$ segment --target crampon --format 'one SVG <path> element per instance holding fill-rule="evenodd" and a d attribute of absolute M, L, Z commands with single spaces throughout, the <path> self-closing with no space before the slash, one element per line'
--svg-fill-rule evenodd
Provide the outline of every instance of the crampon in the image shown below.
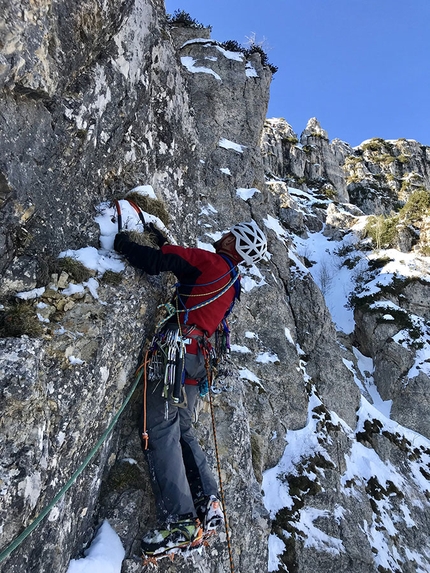
<path fill-rule="evenodd" d="M 196 553 L 201 553 L 205 547 L 209 546 L 209 540 L 218 534 L 216 530 L 203 531 L 201 526 L 197 535 L 191 542 L 184 542 L 180 545 L 177 546 L 164 548 L 150 554 L 143 552 L 142 556 L 143 566 L 152 565 L 157 568 L 160 560 L 168 557 L 172 562 L 177 557 L 182 557 L 185 559 Z"/>

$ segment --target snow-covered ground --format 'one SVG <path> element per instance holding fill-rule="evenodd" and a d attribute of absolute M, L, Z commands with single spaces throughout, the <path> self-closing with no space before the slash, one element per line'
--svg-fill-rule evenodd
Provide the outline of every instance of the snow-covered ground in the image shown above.
<path fill-rule="evenodd" d="M 113 530 L 108 521 L 104 521 L 93 540 L 89 549 L 85 551 L 85 557 L 81 559 L 71 559 L 67 573 L 119 573 L 121 570 L 121 566 L 125 553 L 123 546 L 116 532 Z"/>

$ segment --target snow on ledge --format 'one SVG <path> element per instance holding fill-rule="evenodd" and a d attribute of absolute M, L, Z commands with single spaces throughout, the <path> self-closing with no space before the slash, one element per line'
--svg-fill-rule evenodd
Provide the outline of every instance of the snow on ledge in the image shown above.
<path fill-rule="evenodd" d="M 253 372 L 246 368 L 241 368 L 243 369 L 239 369 L 239 374 L 240 378 L 256 384 L 260 387 L 265 391 L 265 389 L 258 376 L 253 373 Z"/>
<path fill-rule="evenodd" d="M 246 146 L 242 145 L 236 143 L 226 139 L 227 138 L 221 138 L 219 141 L 218 145 L 226 149 L 233 149 L 233 150 L 238 152 L 239 153 L 243 153 L 244 149 L 246 149 Z"/>
<path fill-rule="evenodd" d="M 215 48 L 219 51 L 228 59 L 229 59 L 241 62 L 244 60 L 244 54 L 241 52 L 236 52 L 227 50 L 216 44 Z"/>
<path fill-rule="evenodd" d="M 259 77 L 257 72 L 253 66 L 252 66 L 251 62 L 247 62 L 245 68 L 245 72 L 247 77 Z"/>
<path fill-rule="evenodd" d="M 288 238 L 288 234 L 281 224 L 278 219 L 275 218 L 268 214 L 267 216 L 263 221 L 266 227 L 271 230 L 275 232 L 279 240 L 283 241 Z"/>
<path fill-rule="evenodd" d="M 199 43 L 202 44 L 206 44 L 206 46 L 213 46 L 215 42 L 215 41 L 212 40 L 208 38 L 196 38 L 187 41 L 183 44 L 182 44 L 181 48 L 185 47 L 185 46 Z"/>
<path fill-rule="evenodd" d="M 221 81 L 221 77 L 213 70 L 209 68 L 201 66 L 195 66 L 196 60 L 190 56 L 181 57 L 181 63 L 192 73 L 204 73 L 212 75 L 218 80 Z"/>
<path fill-rule="evenodd" d="M 260 189 L 254 188 L 240 188 L 236 189 L 236 196 L 237 196 L 245 201 L 253 197 L 255 193 L 261 193 Z"/>
<path fill-rule="evenodd" d="M 205 47 L 211 47 L 215 48 L 219 51 L 228 59 L 229 59 L 241 62 L 244 60 L 244 54 L 241 52 L 232 51 L 224 49 L 222 46 L 218 45 L 216 41 L 209 39 L 199 38 L 189 40 L 182 45 L 181 49 L 188 45 L 197 44 L 201 44 Z"/>
<path fill-rule="evenodd" d="M 231 352 L 246 353 L 251 353 L 251 350 L 247 347 L 242 345 L 232 344 L 231 347 Z"/>
<path fill-rule="evenodd" d="M 280 363 L 280 359 L 279 358 L 275 353 L 271 352 L 260 352 L 257 356 L 255 360 L 259 363 L 272 364 L 276 363 Z"/>

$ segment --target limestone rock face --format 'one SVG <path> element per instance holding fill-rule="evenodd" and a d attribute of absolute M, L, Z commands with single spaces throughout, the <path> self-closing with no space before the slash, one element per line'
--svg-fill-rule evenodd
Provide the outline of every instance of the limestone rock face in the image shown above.
<path fill-rule="evenodd" d="M 317 119 L 312 117 L 299 139 L 290 126 L 282 119 L 267 120 L 262 140 L 262 146 L 265 170 L 269 174 L 282 179 L 288 179 L 293 187 L 304 188 L 304 186 L 321 190 L 326 193 L 336 195 L 341 202 L 348 202 L 348 197 L 345 174 L 343 170 L 344 159 L 353 151 L 349 145 L 339 140 L 329 141 L 327 132 L 322 129 Z"/>
<path fill-rule="evenodd" d="M 359 391 L 345 366 L 339 358 L 338 343 L 336 339 L 335 331 L 322 295 L 320 291 L 309 277 L 296 273 L 291 282 L 290 294 L 294 315 L 299 326 L 298 330 L 299 334 L 298 341 L 305 355 L 309 357 L 307 364 L 307 372 L 315 382 L 324 403 L 328 408 L 337 412 L 352 428 L 356 424 L 356 412 L 359 402 Z"/>
<path fill-rule="evenodd" d="M 44 37 L 51 47 L 50 66 L 42 65 L 44 54 L 41 50 L 40 27 L 33 25 L 39 15 L 32 13 L 35 9 L 15 11 L 16 3 L 5 3 L 8 14 L 11 69 L 4 87 L 1 100 L 3 123 L 0 144 L 3 159 L 0 167 L 2 186 L 1 269 L 13 271 L 14 280 L 19 280 L 19 260 L 15 258 L 24 251 L 33 258 L 32 280 L 41 285 L 46 279 L 46 260 L 66 248 L 98 244 L 98 230 L 93 219 L 94 206 L 127 186 L 132 187 L 137 178 L 143 178 L 150 184 L 160 180 L 158 187 L 161 194 L 168 189 L 184 189 L 183 177 L 175 163 L 167 169 L 162 165 L 178 145 L 192 157 L 193 137 L 190 131 L 192 120 L 183 86 L 183 79 L 176 67 L 171 65 L 172 51 L 171 42 L 162 39 L 159 18 L 164 18 L 160 3 L 140 1 L 126 6 L 114 2 L 98 7 L 80 5 L 78 12 L 66 2 L 40 8 L 46 30 Z M 160 126 L 154 133 L 155 117 L 160 118 Z M 61 79 L 55 79 L 54 69 L 61 70 Z M 18 71 L 14 69 L 15 62 L 23 62 Z M 170 192 L 170 202 L 179 201 Z M 134 165 L 139 162 L 138 173 Z"/>
<path fill-rule="evenodd" d="M 178 32 L 166 26 L 163 3 L 141 0 L 124 6 L 117 3 L 93 7 L 80 6 L 79 12 L 66 3 L 37 8 L 7 4 L 9 46 L 3 75 L 1 147 L 2 297 L 6 324 L 12 317 L 6 311 L 21 291 L 29 292 L 28 302 L 17 307 L 29 306 L 38 325 L 36 338 L 5 338 L 2 344 L 2 486 L 1 547 L 6 548 L 48 505 L 82 463 L 107 428 L 129 392 L 141 347 L 154 331 L 156 306 L 170 295 L 164 279 L 142 277 L 129 267 L 115 287 L 98 275 L 79 289 L 75 279 L 56 276 L 58 257 L 65 249 L 98 248 L 100 230 L 95 221 L 97 206 L 140 185 L 151 185 L 171 215 L 170 230 L 177 241 L 186 244 L 207 243 L 238 220 L 254 217 L 261 223 L 270 206 L 260 156 L 259 141 L 267 105 L 271 73 L 256 54 L 247 62 L 242 54 L 223 51 L 212 41 L 198 42 L 193 34 L 178 41 Z M 261 495 L 262 472 L 280 458 L 286 427 L 301 427 L 305 421 L 307 396 L 299 373 L 280 360 L 297 358 L 294 346 L 287 342 L 283 328 L 293 326 L 291 313 L 286 307 L 276 330 L 259 317 L 268 310 L 251 288 L 265 290 L 274 307 L 280 307 L 285 296 L 282 280 L 267 269 L 256 281 L 249 275 L 250 299 L 233 319 L 237 344 L 254 329 L 253 356 L 267 352 L 279 355 L 278 365 L 253 363 L 253 373 L 240 375 L 239 364 L 233 355 L 227 390 L 217 400 L 218 438 L 234 545 L 233 556 L 241 569 L 264 569 L 267 559 L 268 516 Z M 96 508 L 114 524 L 127 551 L 124 569 L 133 570 L 141 536 L 154 523 L 155 515 L 145 462 L 139 445 L 136 425 L 142 397 L 136 395 L 128 412 L 94 458 L 40 525 L 1 565 L 2 571 L 49 571 L 66 571 L 70 557 L 78 557 L 99 524 Z M 199 435 L 216 470 L 207 403 L 200 414 Z M 212 562 L 209 553 L 195 569 L 216 570 L 228 561 L 222 534 L 216 551 L 224 556 Z M 285 245 L 279 244 L 281 273 L 286 276 L 288 266 Z M 253 189 L 250 200 L 239 198 L 237 189 Z M 42 28 L 32 25 L 43 13 Z"/>
<path fill-rule="evenodd" d="M 429 149 L 415 141 L 402 139 L 391 141 L 374 138 L 363 143 L 354 150 L 354 155 L 348 158 L 345 167 L 347 172 L 348 190 L 351 202 L 357 205 L 367 214 L 389 214 L 399 199 L 405 201 L 412 192 L 420 187 L 429 188 L 429 178 L 428 171 Z"/>
<path fill-rule="evenodd" d="M 355 313 L 356 327 L 355 334 L 364 352 L 373 357 L 375 366 L 374 379 L 382 398 L 393 402 L 392 415 L 402 424 L 428 437 L 430 433 L 429 419 L 427 415 L 428 407 L 427 393 L 423 390 L 428 382 L 428 375 L 413 368 L 416 360 L 414 348 L 420 350 L 421 343 L 419 337 L 420 328 L 428 323 L 429 304 L 427 294 L 429 283 L 421 280 L 404 280 L 403 285 L 399 279 L 397 292 L 386 293 L 379 301 L 381 307 L 370 312 L 368 308 L 357 308 Z M 394 311 L 398 307 L 398 318 L 403 327 L 404 337 L 406 340 L 408 329 L 415 330 L 416 341 L 399 345 L 396 341 L 399 334 L 399 322 L 393 318 L 387 305 L 392 303 Z"/>
<path fill-rule="evenodd" d="M 429 148 L 403 140 L 350 147 L 347 143 L 333 140 L 313 117 L 299 139 L 284 119 L 266 119 L 271 73 L 257 53 L 249 57 L 223 49 L 205 30 L 168 25 L 162 0 L 92 3 L 5 1 L 5 38 L 0 59 L 0 331 L 0 446 L 0 544 L 2 573 L 66 573 L 70 559 L 81 558 L 102 521 L 107 518 L 125 547 L 122 573 L 150 571 L 139 556 L 140 537 L 156 524 L 154 500 L 136 426 L 143 400 L 141 383 L 132 392 L 136 372 L 161 314 L 158 306 L 170 299 L 173 276 L 147 276 L 124 264 L 102 240 L 100 213 L 135 187 L 149 187 L 168 214 L 170 239 L 184 245 L 207 248 L 237 221 L 254 219 L 267 234 L 269 258 L 257 266 L 242 269 L 242 294 L 230 317 L 232 348 L 219 374 L 212 402 L 201 400 L 195 430 L 216 476 L 219 461 L 235 571 L 242 572 L 275 570 L 302 573 L 331 570 L 359 573 L 428 569 L 428 519 L 428 404 L 424 397 L 429 380 L 424 351 L 430 314 L 427 279 L 394 281 L 375 297 L 365 290 L 388 261 L 375 259 L 362 235 L 364 214 L 385 212 L 417 186 L 428 188 Z M 207 548 L 187 559 L 161 561 L 160 572 L 226 573 L 231 570 L 225 530 Z M 350 328 L 340 327 L 330 290 L 346 268 L 354 270 L 338 294 L 350 311 Z M 58 264 L 67 250 L 73 260 L 85 250 L 85 278 Z M 43 513 L 38 526 L 9 554 L 10 544 Z M 391 419 L 384 417 L 376 406 L 391 401 Z M 328 263 L 320 265 L 318 245 L 324 244 Z M 420 239 L 426 236 L 428 223 L 422 225 Z M 406 235 L 402 241 L 405 251 L 411 246 Z M 120 271 L 107 272 L 115 261 Z M 66 492 L 50 505 L 67 484 Z"/>

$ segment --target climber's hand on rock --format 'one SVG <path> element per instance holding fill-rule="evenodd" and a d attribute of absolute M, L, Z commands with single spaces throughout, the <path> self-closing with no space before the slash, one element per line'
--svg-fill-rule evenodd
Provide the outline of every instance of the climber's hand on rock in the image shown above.
<path fill-rule="evenodd" d="M 129 236 L 128 233 L 124 232 L 120 232 L 116 234 L 114 242 L 114 249 L 119 253 L 123 254 L 126 247 L 131 241 Z"/>
<path fill-rule="evenodd" d="M 155 242 L 157 243 L 159 247 L 161 247 L 166 243 L 168 242 L 167 238 L 164 235 L 153 223 L 149 223 L 148 227 L 151 233 L 152 234 L 153 234 L 155 238 Z"/>

